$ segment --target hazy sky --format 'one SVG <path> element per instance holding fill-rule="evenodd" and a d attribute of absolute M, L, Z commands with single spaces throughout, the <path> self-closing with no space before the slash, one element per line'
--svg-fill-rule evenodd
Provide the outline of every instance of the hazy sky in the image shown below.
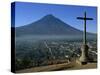
<path fill-rule="evenodd" d="M 87 17 L 90 17 L 94 19 L 95 20 L 89 21 L 87 21 L 87 31 L 90 32 L 96 33 L 97 31 L 97 9 L 96 7 L 82 6 L 65 5 L 61 5 L 47 4 L 34 3 L 16 2 L 15 11 L 15 26 L 17 27 L 29 24 L 40 19 L 41 18 L 46 15 L 51 14 L 60 19 L 66 23 L 70 25 L 75 28 L 82 30 L 83 30 L 84 21 L 78 20 L 77 21 L 76 17 L 84 16 L 84 12 L 86 11 L 87 13 Z"/>

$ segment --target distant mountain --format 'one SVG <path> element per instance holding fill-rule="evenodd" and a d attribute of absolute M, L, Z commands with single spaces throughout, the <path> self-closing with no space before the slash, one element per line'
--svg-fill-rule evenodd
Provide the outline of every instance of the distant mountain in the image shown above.
<path fill-rule="evenodd" d="M 67 24 L 62 21 L 54 16 L 50 14 L 45 16 L 44 17 L 37 21 L 27 25 L 19 27 L 16 27 L 16 36 L 31 35 L 82 35 L 82 31 L 78 30 L 79 29 L 74 28 Z"/>

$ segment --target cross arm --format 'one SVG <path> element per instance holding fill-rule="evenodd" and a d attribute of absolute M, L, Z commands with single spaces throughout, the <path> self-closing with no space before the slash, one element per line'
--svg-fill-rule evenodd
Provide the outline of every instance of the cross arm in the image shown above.
<path fill-rule="evenodd" d="M 81 17 L 77 17 L 77 19 L 84 20 L 93 20 L 93 18 L 87 18 Z"/>
<path fill-rule="evenodd" d="M 77 19 L 84 20 L 84 18 L 82 17 L 77 17 Z"/>
<path fill-rule="evenodd" d="M 93 18 L 86 18 L 86 20 L 93 20 Z"/>

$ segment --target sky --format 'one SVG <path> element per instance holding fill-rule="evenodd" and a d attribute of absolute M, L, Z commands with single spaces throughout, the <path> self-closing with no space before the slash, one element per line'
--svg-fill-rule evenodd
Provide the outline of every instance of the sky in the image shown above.
<path fill-rule="evenodd" d="M 84 6 L 68 5 L 50 4 L 36 3 L 20 2 L 16 2 L 15 9 L 15 27 L 18 27 L 26 25 L 36 21 L 40 19 L 44 16 L 49 15 L 47 14 L 52 14 L 54 16 L 58 18 L 64 22 L 75 28 L 80 29 L 78 30 L 83 30 L 84 22 L 83 20 L 78 20 L 77 17 L 84 17 L 84 12 L 88 13 L 87 14 L 87 17 L 92 18 L 94 19 L 90 21 L 88 19 L 87 24 L 87 32 L 96 33 L 97 33 L 97 9 L 96 7 Z"/>

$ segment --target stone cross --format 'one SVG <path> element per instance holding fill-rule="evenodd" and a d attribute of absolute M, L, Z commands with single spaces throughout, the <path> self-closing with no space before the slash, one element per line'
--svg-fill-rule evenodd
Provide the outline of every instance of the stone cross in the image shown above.
<path fill-rule="evenodd" d="M 85 21 L 84 22 L 84 33 L 83 40 L 83 44 L 81 48 L 82 52 L 81 56 L 79 60 L 81 64 L 87 64 L 88 60 L 88 50 L 89 48 L 87 44 L 86 35 L 86 21 L 89 20 L 93 20 L 93 18 L 88 18 L 86 14 L 86 12 L 84 12 L 84 17 L 77 17 L 77 19 Z"/>
<path fill-rule="evenodd" d="M 86 21 L 89 20 L 93 20 L 93 18 L 88 18 L 86 14 L 86 12 L 84 12 L 84 17 L 77 17 L 77 19 L 82 20 L 84 20 L 84 35 L 83 40 L 84 38 L 83 42 L 84 40 L 84 44 L 85 46 L 87 41 L 86 38 Z"/>

